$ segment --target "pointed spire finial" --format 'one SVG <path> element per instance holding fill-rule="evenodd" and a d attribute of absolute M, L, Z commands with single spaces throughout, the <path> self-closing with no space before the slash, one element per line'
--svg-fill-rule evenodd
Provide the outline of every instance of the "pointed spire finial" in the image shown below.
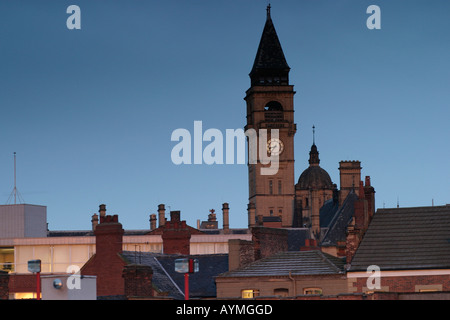
<path fill-rule="evenodd" d="M 313 145 L 315 145 L 315 128 L 314 124 L 312 128 L 313 130 Z"/>
<path fill-rule="evenodd" d="M 320 161 L 319 157 L 319 153 L 315 144 L 315 127 L 314 124 L 312 128 L 313 130 L 313 143 L 311 147 L 310 156 L 309 162 L 310 166 L 315 166 L 319 165 Z"/>
<path fill-rule="evenodd" d="M 270 19 L 271 18 L 270 13 L 271 7 L 270 3 L 269 3 L 266 9 L 267 11 L 267 19 Z"/>

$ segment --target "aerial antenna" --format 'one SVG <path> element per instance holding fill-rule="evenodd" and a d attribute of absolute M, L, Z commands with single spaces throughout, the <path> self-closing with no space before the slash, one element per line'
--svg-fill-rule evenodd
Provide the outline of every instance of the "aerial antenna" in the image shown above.
<path fill-rule="evenodd" d="M 14 199 L 14 204 L 17 204 L 17 198 L 19 198 L 19 201 L 24 202 L 17 188 L 16 179 L 16 152 L 14 152 L 14 187 L 12 192 L 9 198 L 8 199 L 7 204 L 9 204 L 12 199 L 13 197 Z"/>

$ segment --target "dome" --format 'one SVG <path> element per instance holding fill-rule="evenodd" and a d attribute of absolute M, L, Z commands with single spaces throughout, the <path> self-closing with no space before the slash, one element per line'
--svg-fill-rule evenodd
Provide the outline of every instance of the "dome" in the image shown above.
<path fill-rule="evenodd" d="M 314 141 L 310 153 L 310 157 L 309 162 L 310 166 L 301 174 L 297 184 L 295 188 L 302 189 L 333 189 L 333 184 L 329 175 L 326 171 L 319 166 L 320 161 L 319 157 L 319 153 L 316 146 Z"/>
<path fill-rule="evenodd" d="M 319 166 L 311 166 L 304 171 L 300 176 L 298 181 L 297 188 L 302 189 L 333 189 L 333 184 L 331 179 L 328 173 L 323 169 Z"/>

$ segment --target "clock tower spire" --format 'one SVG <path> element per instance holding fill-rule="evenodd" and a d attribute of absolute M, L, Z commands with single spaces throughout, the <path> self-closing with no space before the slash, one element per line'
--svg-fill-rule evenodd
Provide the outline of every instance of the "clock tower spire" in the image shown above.
<path fill-rule="evenodd" d="M 295 189 L 294 170 L 294 137 L 296 130 L 296 125 L 294 121 L 294 108 L 293 101 L 294 93 L 293 86 L 289 84 L 289 71 L 290 71 L 271 17 L 270 4 L 267 8 L 267 17 L 252 69 L 250 73 L 251 87 L 247 90 L 245 99 L 247 106 L 247 121 L 245 129 L 255 129 L 258 140 L 267 138 L 267 151 L 269 155 L 276 150 L 278 158 L 278 169 L 275 174 L 267 175 L 261 174 L 261 168 L 265 166 L 259 160 L 255 163 L 248 163 L 249 183 L 249 206 L 252 210 L 251 215 L 249 209 L 249 226 L 255 226 L 259 215 L 265 225 L 277 227 L 292 227 L 293 220 Z M 273 130 L 278 130 L 278 137 L 272 137 Z M 261 136 L 261 130 L 267 130 L 267 135 Z M 260 141 L 257 146 L 262 146 Z M 258 155 L 262 154 L 260 149 Z"/>

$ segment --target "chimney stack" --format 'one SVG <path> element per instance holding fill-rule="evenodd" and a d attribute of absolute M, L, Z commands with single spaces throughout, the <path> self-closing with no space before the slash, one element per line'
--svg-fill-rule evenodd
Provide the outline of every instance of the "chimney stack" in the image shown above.
<path fill-rule="evenodd" d="M 361 181 L 361 161 L 339 161 L 340 181 L 340 189 L 339 206 L 341 206 L 349 193 L 353 190 L 358 196 L 359 192 L 359 181 Z"/>
<path fill-rule="evenodd" d="M 187 226 L 186 221 L 180 221 L 180 211 L 170 211 L 171 220 L 166 222 L 163 231 L 162 235 L 163 245 L 163 252 L 166 254 L 179 254 L 190 255 L 190 244 L 191 232 L 190 227 Z"/>
<path fill-rule="evenodd" d="M 180 211 L 170 211 L 171 222 L 180 222 Z"/>
<path fill-rule="evenodd" d="M 99 219 L 98 215 L 94 213 L 92 216 L 91 223 L 92 221 L 92 229 L 94 232 L 97 225 L 98 225 Z"/>
<path fill-rule="evenodd" d="M 153 288 L 152 283 L 153 271 L 151 267 L 146 265 L 126 265 L 123 270 L 122 276 L 124 279 L 124 294 L 128 299 L 136 297 L 138 298 L 153 297 Z"/>
<path fill-rule="evenodd" d="M 156 229 L 156 223 L 157 221 L 156 214 L 151 214 L 150 217 L 150 229 L 151 231 Z"/>
<path fill-rule="evenodd" d="M 106 206 L 105 204 L 101 204 L 100 206 L 99 204 L 99 209 L 100 219 L 106 215 Z"/>
<path fill-rule="evenodd" d="M 164 226 L 166 221 L 165 214 L 165 208 L 164 204 L 160 204 L 159 206 L 158 204 L 158 211 L 159 227 Z"/>
<path fill-rule="evenodd" d="M 369 223 L 372 218 L 375 212 L 375 191 L 374 187 L 371 186 L 370 176 L 366 176 L 365 179 L 365 183 L 364 190 L 365 198 L 368 202 L 368 207 Z"/>
<path fill-rule="evenodd" d="M 229 204 L 227 203 L 223 203 L 222 207 L 223 215 L 223 229 L 224 233 L 229 233 Z"/>
<path fill-rule="evenodd" d="M 94 232 L 95 238 L 95 254 L 84 265 L 80 271 L 81 275 L 92 275 L 97 277 L 97 296 L 116 295 L 123 295 L 124 289 L 124 281 L 121 275 L 125 264 L 124 260 L 119 255 L 123 249 L 123 237 L 124 231 L 122 225 L 118 220 L 118 215 L 105 215 L 100 217 L 100 222 L 96 227 Z"/>

